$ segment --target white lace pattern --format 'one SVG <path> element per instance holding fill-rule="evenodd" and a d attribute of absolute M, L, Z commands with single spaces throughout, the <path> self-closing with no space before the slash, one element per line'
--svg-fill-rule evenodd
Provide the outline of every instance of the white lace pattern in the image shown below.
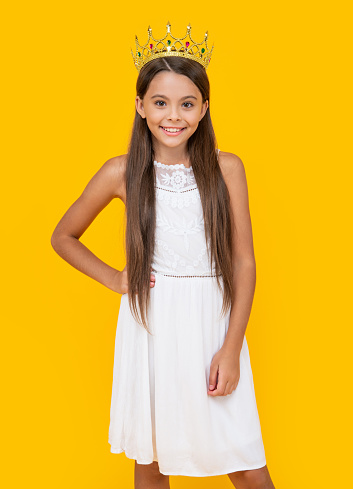
<path fill-rule="evenodd" d="M 154 161 L 156 177 L 155 187 L 156 195 L 156 237 L 154 257 L 152 267 L 155 272 L 177 275 L 195 275 L 200 276 L 212 274 L 216 271 L 211 269 L 206 245 L 203 212 L 199 191 L 195 179 L 192 167 L 186 167 L 182 164 L 169 165 Z"/>

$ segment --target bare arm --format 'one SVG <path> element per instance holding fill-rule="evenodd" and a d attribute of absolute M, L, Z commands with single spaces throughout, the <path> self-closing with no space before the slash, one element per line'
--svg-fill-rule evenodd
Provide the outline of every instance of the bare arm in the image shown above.
<path fill-rule="evenodd" d="M 241 159 L 237 156 L 231 153 L 224 153 L 222 168 L 222 172 L 229 191 L 231 202 L 232 222 L 233 244 L 233 263 L 234 303 L 230 315 L 230 320 L 228 329 L 224 344 L 224 349 L 240 354 L 241 349 L 247 325 L 250 316 L 255 289 L 256 279 L 256 268 L 253 244 L 252 228 L 249 208 L 248 193 L 246 177 L 244 166 Z M 234 225 L 236 226 L 236 233 L 234 232 Z"/>
<path fill-rule="evenodd" d="M 240 353 L 252 306 L 256 279 L 256 270 L 248 198 L 248 194 L 245 170 L 241 158 L 231 153 L 221 152 L 219 162 L 224 179 L 230 195 L 231 207 L 232 229 L 234 302 L 231 310 L 227 333 L 221 349 L 213 356 L 210 367 L 208 395 L 213 396 L 224 396 L 232 393 L 237 387 L 240 377 Z"/>
<path fill-rule="evenodd" d="M 127 292 L 127 285 L 121 276 L 121 272 L 113 268 L 101 260 L 88 249 L 79 239 L 96 217 L 108 204 L 114 198 L 118 197 L 124 201 L 125 191 L 125 156 L 121 155 L 107 160 L 89 182 L 80 196 L 70 207 L 58 223 L 51 237 L 51 243 L 56 253 L 75 268 L 114 291 L 122 294 Z"/>

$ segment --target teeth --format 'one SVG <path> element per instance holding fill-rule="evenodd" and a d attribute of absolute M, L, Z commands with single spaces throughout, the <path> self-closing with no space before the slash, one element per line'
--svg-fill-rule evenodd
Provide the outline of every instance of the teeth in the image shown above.
<path fill-rule="evenodd" d="M 167 128 L 164 127 L 162 128 L 168 132 L 178 132 L 184 128 L 177 129 Z"/>

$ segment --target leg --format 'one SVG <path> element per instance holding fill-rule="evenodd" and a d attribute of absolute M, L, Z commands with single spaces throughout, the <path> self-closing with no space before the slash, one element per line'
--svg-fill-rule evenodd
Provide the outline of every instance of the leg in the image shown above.
<path fill-rule="evenodd" d="M 134 480 L 134 485 L 135 489 L 170 489 L 169 480 L 169 476 L 159 473 L 159 467 L 158 462 L 154 461 L 150 464 L 146 465 L 140 464 L 139 465 L 135 459 Z"/>
<path fill-rule="evenodd" d="M 258 469 L 238 471 L 228 474 L 231 481 L 236 489 L 275 489 L 268 470 L 267 465 Z"/>

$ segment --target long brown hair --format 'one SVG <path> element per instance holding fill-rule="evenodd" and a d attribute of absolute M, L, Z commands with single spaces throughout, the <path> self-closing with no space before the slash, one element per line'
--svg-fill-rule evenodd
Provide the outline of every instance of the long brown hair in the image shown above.
<path fill-rule="evenodd" d="M 129 306 L 136 320 L 149 332 L 147 314 L 150 297 L 150 279 L 154 250 L 154 242 L 156 223 L 154 150 L 152 144 L 152 137 L 146 121 L 136 110 L 128 148 L 126 172 L 126 235 L 125 240 Z M 187 141 L 190 162 L 199 191 L 203 210 L 206 244 L 211 266 L 215 268 L 217 284 L 223 294 L 223 301 L 221 313 L 225 314 L 232 304 L 233 291 L 232 242 L 230 199 L 228 190 L 222 175 L 217 156 L 217 143 L 210 115 L 210 105 L 196 130 Z M 149 62 L 140 70 L 136 85 L 136 94 L 143 99 L 154 76 L 163 71 L 170 71 L 187 76 L 201 92 L 203 102 L 210 99 L 210 86 L 206 70 L 197 61 L 180 57 L 170 57 L 158 58 Z"/>

